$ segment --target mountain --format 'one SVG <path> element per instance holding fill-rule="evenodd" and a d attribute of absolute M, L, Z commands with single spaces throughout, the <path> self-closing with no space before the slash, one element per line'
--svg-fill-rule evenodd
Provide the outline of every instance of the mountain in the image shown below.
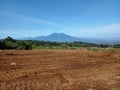
<path fill-rule="evenodd" d="M 29 37 L 26 38 L 22 38 L 22 40 L 36 40 L 40 41 L 38 40 L 42 41 L 46 41 L 59 42 L 71 42 L 78 41 L 92 43 L 99 43 L 97 44 L 101 43 L 105 43 L 112 44 L 120 43 L 120 40 L 116 39 L 109 39 L 111 38 L 107 39 L 108 38 L 104 39 L 90 38 L 79 38 L 67 35 L 63 33 L 53 33 L 47 36 L 38 36 L 33 38 Z"/>
<path fill-rule="evenodd" d="M 31 39 L 34 40 L 38 40 L 49 41 L 62 42 L 67 42 L 80 41 L 80 39 L 75 37 L 70 36 L 63 33 L 55 33 L 51 34 L 47 36 L 39 36 Z"/>

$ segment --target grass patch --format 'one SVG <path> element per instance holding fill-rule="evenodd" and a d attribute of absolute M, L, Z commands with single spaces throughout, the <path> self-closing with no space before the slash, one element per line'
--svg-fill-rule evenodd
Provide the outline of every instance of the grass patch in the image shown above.
<path fill-rule="evenodd" d="M 112 90 L 120 90 L 120 88 L 115 88 Z"/>

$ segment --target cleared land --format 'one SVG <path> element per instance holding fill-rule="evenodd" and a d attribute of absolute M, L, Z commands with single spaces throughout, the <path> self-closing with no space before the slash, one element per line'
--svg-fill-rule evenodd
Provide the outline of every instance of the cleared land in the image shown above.
<path fill-rule="evenodd" d="M 120 86 L 120 52 L 107 51 L 94 51 L 85 49 L 81 49 L 79 50 L 27 50 L 29 51 L 21 50 L 6 50 L 0 51 L 0 90 L 119 90 Z M 13 67 L 9 64 L 14 61 L 18 64 L 14 67 Z"/>

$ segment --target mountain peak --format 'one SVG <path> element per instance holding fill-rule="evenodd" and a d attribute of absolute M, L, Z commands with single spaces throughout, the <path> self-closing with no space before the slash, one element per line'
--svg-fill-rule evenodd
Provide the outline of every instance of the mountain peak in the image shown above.
<path fill-rule="evenodd" d="M 48 36 L 53 35 L 66 35 L 63 33 L 53 33 Z"/>

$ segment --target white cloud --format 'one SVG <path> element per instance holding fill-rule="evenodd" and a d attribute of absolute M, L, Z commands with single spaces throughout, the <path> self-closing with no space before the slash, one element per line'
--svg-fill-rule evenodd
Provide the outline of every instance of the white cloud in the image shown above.
<path fill-rule="evenodd" d="M 59 25 L 55 23 L 50 21 L 43 20 L 38 18 L 26 16 L 14 13 L 4 11 L 0 11 L 0 15 L 8 17 L 15 18 L 15 19 L 24 21 L 38 24 L 43 24 L 48 26 L 52 26 Z"/>

